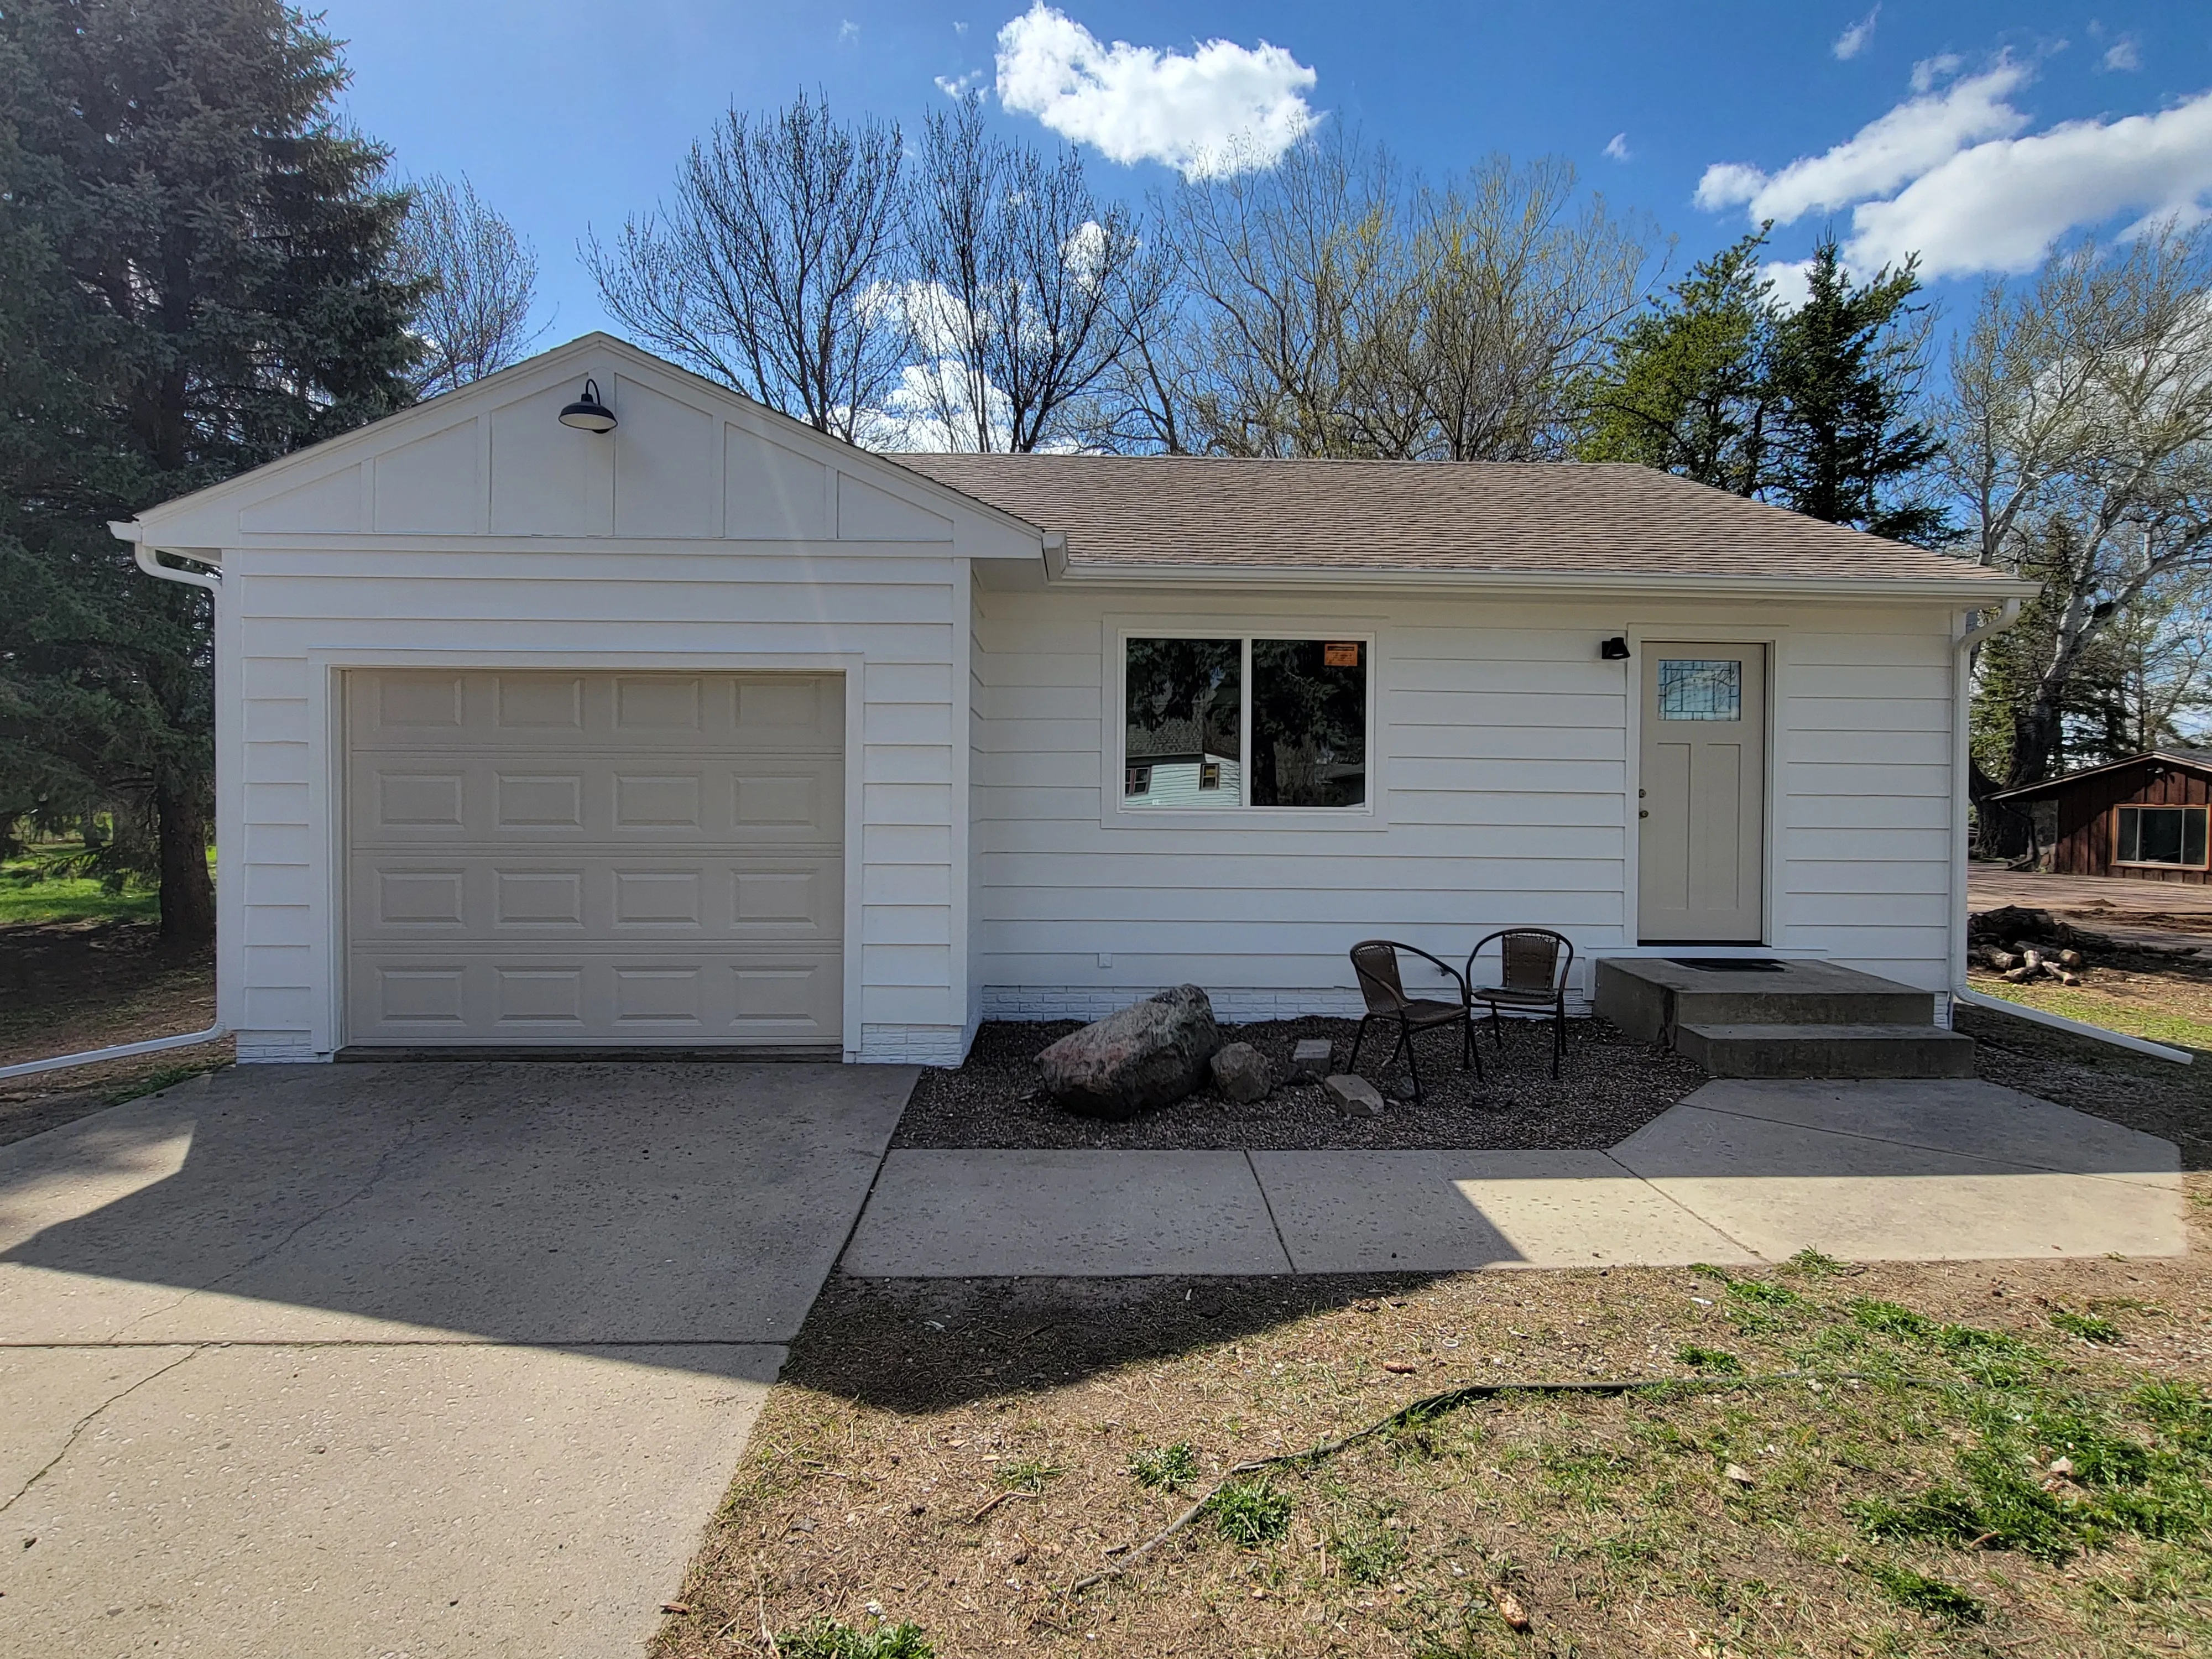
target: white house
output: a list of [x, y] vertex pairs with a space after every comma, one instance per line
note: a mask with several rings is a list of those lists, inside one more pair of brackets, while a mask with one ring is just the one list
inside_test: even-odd
[[[855, 451], [606, 336], [594, 336], [115, 527], [151, 572], [211, 587], [216, 608], [221, 1013], [246, 1060], [325, 1059], [343, 1048], [777, 1046], [873, 1061], [957, 1061], [982, 1018], [1097, 1015], [1165, 983], [1198, 981], [1231, 1018], [1352, 1009], [1351, 943], [1396, 935], [1449, 957], [1507, 922], [1556, 926], [1589, 957], [1697, 947], [1832, 958], [1927, 989], [1942, 1013], [1964, 957], [1964, 633], [1978, 612], [2033, 591], [2000, 575], [1631, 467], [881, 455]], [[563, 423], [589, 379], [615, 423], [603, 433]]]

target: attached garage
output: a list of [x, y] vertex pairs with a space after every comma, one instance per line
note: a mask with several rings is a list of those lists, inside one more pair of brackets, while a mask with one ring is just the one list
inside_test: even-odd
[[362, 670], [345, 676], [347, 1042], [363, 1046], [769, 1045], [834, 1051], [842, 1035], [843, 682], [830, 675], [482, 672], [439, 670]]
[[[1042, 580], [1041, 533], [1006, 512], [804, 426], [608, 337], [596, 334], [117, 526], [153, 573], [208, 587], [216, 606], [219, 1007], [246, 1060], [307, 1060], [398, 1051], [734, 1050], [890, 1062], [956, 1062], [980, 1014], [969, 953], [973, 582], [981, 567]], [[572, 422], [585, 393], [614, 422]]]

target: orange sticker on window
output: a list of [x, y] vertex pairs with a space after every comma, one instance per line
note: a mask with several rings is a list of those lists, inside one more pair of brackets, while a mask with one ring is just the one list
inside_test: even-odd
[[1360, 663], [1360, 645], [1357, 642], [1324, 642], [1324, 665], [1328, 667], [1342, 667], [1357, 668]]

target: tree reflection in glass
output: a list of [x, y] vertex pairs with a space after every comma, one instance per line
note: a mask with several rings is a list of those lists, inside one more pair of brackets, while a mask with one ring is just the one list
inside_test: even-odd
[[1126, 647], [1125, 806], [1237, 805], [1242, 801], [1240, 711], [1242, 642], [1238, 640], [1130, 639]]

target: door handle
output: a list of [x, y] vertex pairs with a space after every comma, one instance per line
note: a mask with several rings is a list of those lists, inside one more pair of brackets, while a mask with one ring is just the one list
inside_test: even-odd
[[1640, 809], [1638, 814], [1639, 819], [1647, 819], [1650, 815], [1649, 809]]

